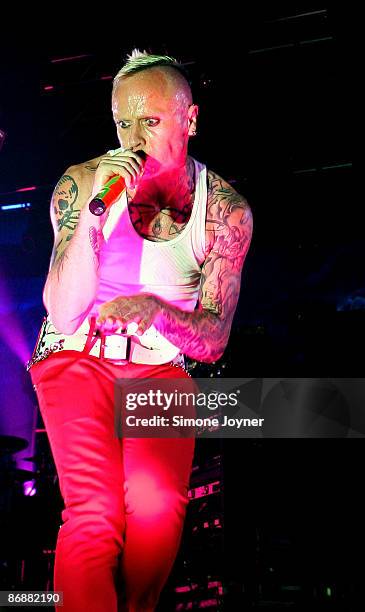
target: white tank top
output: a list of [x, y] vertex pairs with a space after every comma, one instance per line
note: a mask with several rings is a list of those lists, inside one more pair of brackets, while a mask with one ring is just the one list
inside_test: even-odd
[[[146, 240], [139, 236], [131, 222], [125, 192], [112, 207], [103, 229], [105, 240], [100, 253], [100, 280], [96, 299], [89, 314], [74, 334], [68, 336], [59, 332], [53, 324], [49, 316], [44, 320], [33, 355], [28, 367], [45, 358], [50, 354], [64, 349], [83, 351], [90, 326], [91, 316], [98, 316], [98, 306], [119, 296], [128, 296], [144, 292], [153, 294], [187, 312], [192, 312], [197, 304], [201, 272], [201, 266], [205, 259], [205, 228], [207, 197], [206, 167], [194, 159], [195, 171], [195, 198], [190, 218], [184, 230], [172, 240], [159, 243]], [[180, 350], [161, 334], [152, 324], [138, 339], [137, 345], [133, 347], [133, 362], [156, 364], [169, 362], [178, 358]], [[100, 356], [100, 338], [91, 351], [91, 355]], [[135, 335], [136, 330], [132, 331], [127, 329], [127, 335]]]
[[101, 249], [99, 270], [100, 280], [97, 296], [89, 315], [98, 315], [98, 306], [120, 295], [127, 296], [143, 293], [151, 293], [182, 310], [190, 312], [194, 310], [197, 302], [202, 264], [205, 259], [205, 228], [207, 196], [206, 166], [193, 159], [195, 167], [195, 198], [190, 218], [185, 228], [177, 237], [165, 242], [153, 242], [143, 238], [137, 233], [131, 221], [127, 203], [127, 196], [125, 191], [112, 207], [103, 229], [105, 241]]

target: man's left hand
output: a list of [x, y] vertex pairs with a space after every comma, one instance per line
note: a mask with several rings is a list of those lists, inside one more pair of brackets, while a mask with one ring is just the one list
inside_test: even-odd
[[132, 296], [120, 296], [111, 301], [106, 302], [99, 307], [99, 315], [96, 322], [98, 328], [105, 333], [112, 333], [121, 327], [124, 331], [130, 323], [135, 323], [139, 326], [136, 331], [137, 335], [142, 335], [152, 324], [160, 308], [157, 296], [146, 294], [140, 294]]

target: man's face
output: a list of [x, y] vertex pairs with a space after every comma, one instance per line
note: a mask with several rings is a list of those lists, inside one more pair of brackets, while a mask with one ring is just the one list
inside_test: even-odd
[[185, 165], [187, 152], [189, 119], [189, 101], [184, 90], [169, 79], [162, 69], [152, 68], [135, 74], [121, 80], [113, 96], [112, 105], [113, 117], [116, 124], [118, 137], [121, 147], [135, 151], [142, 150], [146, 155], [146, 160], [143, 180], [157, 176], [167, 171], [172, 171]]

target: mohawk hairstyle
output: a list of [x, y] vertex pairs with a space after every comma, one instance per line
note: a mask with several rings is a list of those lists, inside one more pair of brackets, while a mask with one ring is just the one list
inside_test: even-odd
[[121, 79], [128, 76], [147, 69], [159, 66], [168, 66], [175, 69], [185, 78], [190, 86], [190, 79], [183, 65], [178, 62], [175, 58], [165, 55], [161, 55], [149, 54], [146, 50], [142, 51], [135, 48], [127, 57], [127, 61], [125, 63], [113, 79], [113, 94]]

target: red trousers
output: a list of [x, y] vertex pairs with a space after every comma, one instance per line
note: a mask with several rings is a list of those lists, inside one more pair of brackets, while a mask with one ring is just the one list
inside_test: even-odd
[[132, 612], [153, 611], [171, 569], [179, 547], [187, 502], [187, 494], [195, 441], [191, 438], [117, 438], [114, 432], [114, 382], [116, 378], [187, 378], [187, 374], [182, 368], [170, 365], [151, 366], [135, 364], [117, 365], [72, 351], [66, 351], [52, 356], [30, 368], [56, 466], [65, 507], [56, 547], [54, 589], [63, 592], [63, 612], [115, 612], [121, 610]]

